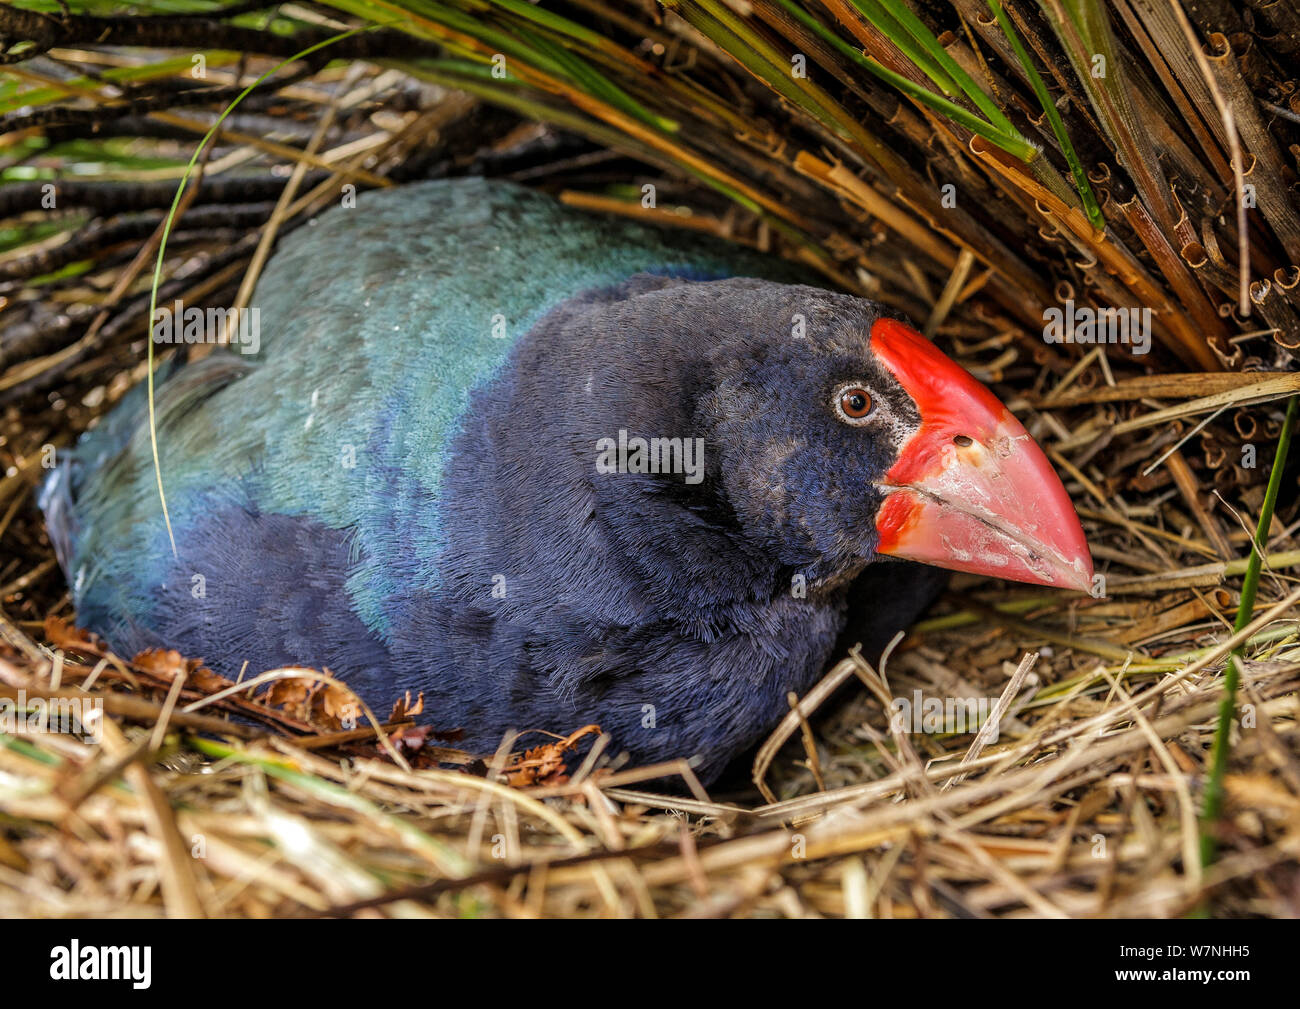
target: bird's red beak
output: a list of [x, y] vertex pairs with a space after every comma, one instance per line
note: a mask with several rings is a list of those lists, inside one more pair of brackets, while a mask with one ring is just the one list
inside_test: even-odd
[[915, 330], [894, 320], [882, 319], [871, 328], [871, 350], [916, 402], [922, 423], [905, 445], [882, 485], [887, 493], [877, 517], [878, 552], [955, 570], [1087, 591], [1094, 571], [1084, 534], [1067, 492], [1042, 451], [1006, 407], [988, 390]]

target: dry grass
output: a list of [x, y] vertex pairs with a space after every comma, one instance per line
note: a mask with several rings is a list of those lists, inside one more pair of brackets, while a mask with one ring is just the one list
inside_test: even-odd
[[[742, 75], [724, 79], [725, 56], [677, 19], [645, 29], [698, 82], [727, 93], [756, 129], [706, 162], [763, 199], [735, 206], [713, 178], [588, 102], [580, 114], [529, 92], [512, 103], [595, 140], [575, 141], [398, 70], [387, 59], [309, 69], [238, 111], [203, 162], [204, 187], [172, 231], [161, 299], [229, 306], [257, 275], [263, 244], [337, 201], [340, 184], [384, 185], [433, 173], [481, 171], [540, 185], [573, 204], [644, 215], [627, 187], [658, 186], [657, 218], [816, 262], [841, 285], [903, 307], [1010, 404], [1059, 465], [1107, 584], [1104, 599], [962, 578], [878, 671], [851, 657], [835, 667], [760, 753], [766, 773], [706, 795], [683, 767], [627, 768], [602, 749], [567, 782], [528, 769], [524, 752], [464, 755], [410, 737], [401, 719], [340, 735], [330, 686], [296, 692], [283, 681], [229, 693], [190, 663], [116, 658], [46, 619], [74, 619], [31, 497], [50, 447], [67, 446], [142, 377], [151, 256], [175, 182], [217, 105], [143, 106], [119, 139], [26, 120], [0, 134], [6, 251], [0, 252], [0, 697], [92, 694], [104, 702], [104, 737], [94, 744], [44, 732], [0, 733], [0, 915], [870, 916], [1179, 916], [1207, 902], [1216, 915], [1300, 915], [1300, 640], [1294, 587], [1300, 510], [1291, 478], [1283, 492], [1247, 644], [1217, 862], [1202, 871], [1197, 854], [1197, 816], [1241, 580], [1286, 397], [1300, 386], [1288, 368], [1292, 294], [1282, 242], [1266, 222], [1253, 225], [1251, 259], [1278, 271], [1258, 303], [1267, 323], [1237, 315], [1232, 217], [1207, 217], [1214, 257], [1159, 260], [1129, 183], [1098, 184], [1111, 232], [1082, 227], [1057, 195], [1026, 206], [1010, 176], [948, 125], [903, 104], [883, 128], [896, 147], [928, 136], [926, 171], [975, 195], [974, 220], [933, 231], [883, 175], [847, 166], [870, 137], [837, 137], [832, 155], [801, 116]], [[1128, 283], [1174, 303], [1152, 358], [1045, 344], [1032, 324], [1041, 298], [1104, 295], [1123, 305]], [[123, 100], [102, 82], [105, 69], [158, 66], [158, 52], [77, 44], [19, 64], [20, 88], [51, 87], [51, 107], [92, 109]], [[892, 732], [888, 700], [924, 696], [1003, 699], [1000, 737]], [[276, 61], [209, 54], [209, 87], [244, 86]], [[68, 203], [51, 215], [14, 188], [13, 168], [59, 180]], [[1187, 141], [1153, 133], [1172, 178], [1193, 171], [1187, 144], [1216, 131], [1201, 118]], [[705, 121], [687, 124], [678, 154], [721, 144]], [[75, 193], [71, 173], [92, 185], [120, 178], [124, 190]], [[1214, 302], [1215, 335], [1195, 332], [1198, 311]], [[618, 8], [633, 25], [650, 23], [642, 4]], [[846, 101], [883, 100], [864, 79]], [[187, 58], [155, 79], [180, 86]], [[1194, 304], [1177, 298], [1212, 273]], [[304, 7], [300, 22], [325, 20], [319, 7]]]
[[[1220, 693], [1218, 674], [1232, 637], [1198, 620], [1150, 632], [1162, 620], [1132, 606], [1123, 630], [1182, 644], [1218, 641], [1194, 658], [1098, 662], [1087, 634], [1118, 622], [1077, 603], [1047, 603], [1034, 611], [1064, 642], [1048, 649], [1032, 624], [980, 622], [959, 630], [917, 633], [888, 663], [889, 686], [862, 660], [850, 657], [829, 674], [861, 688], [818, 725], [807, 752], [797, 743], [783, 750], [765, 781], [780, 797], [655, 794], [644, 783], [680, 768], [583, 769], [561, 785], [512, 789], [491, 769], [403, 768], [369, 742], [326, 745], [287, 726], [218, 728], [202, 689], [179, 688], [170, 671], [134, 668], [113, 659], [85, 664], [61, 650], [51, 662], [6, 624], [1, 696], [76, 696], [88, 676], [107, 702], [104, 738], [98, 745], [46, 733], [20, 732], [0, 745], [0, 914], [29, 916], [382, 914], [404, 916], [728, 916], [1173, 916], [1189, 912], [1209, 893], [1219, 914], [1295, 916], [1300, 787], [1295, 735], [1300, 665], [1291, 594], [1259, 615], [1243, 673], [1245, 725], [1236, 736], [1221, 859], [1202, 874], [1196, 856], [1196, 795]], [[971, 737], [894, 734], [874, 694], [891, 688], [897, 696], [1001, 693], [1006, 706], [1000, 739], [982, 747]], [[1015, 667], [1007, 659], [1031, 642], [1042, 649]]]

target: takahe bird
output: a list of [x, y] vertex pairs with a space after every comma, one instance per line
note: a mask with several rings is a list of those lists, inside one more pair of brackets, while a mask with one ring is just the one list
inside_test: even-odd
[[156, 397], [158, 451], [175, 540], [174, 554], [158, 497], [143, 394], [133, 393], [73, 450], [45, 484], [41, 503], [82, 623], [128, 654], [151, 645], [176, 648], [225, 674], [292, 663], [331, 669], [382, 714], [402, 691], [423, 692], [429, 721], [465, 730], [464, 747], [491, 752], [507, 729], [564, 731], [594, 721], [639, 762], [694, 756], [704, 781], [762, 736], [824, 671], [840, 638], [878, 648], [933, 598], [932, 570], [880, 555], [1029, 582], [1086, 589], [1092, 564], [1068, 495], [1040, 450], [1004, 405], [928, 341], [869, 301], [790, 281], [788, 265], [720, 242], [583, 214], [519, 186], [464, 178], [365, 194], [355, 209], [335, 209], [286, 239], [256, 287], [261, 347], [255, 355], [224, 348], [164, 375]]

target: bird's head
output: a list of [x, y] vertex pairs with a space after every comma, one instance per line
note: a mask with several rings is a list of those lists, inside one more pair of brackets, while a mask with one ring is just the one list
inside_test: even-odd
[[696, 415], [718, 453], [715, 477], [745, 531], [784, 563], [807, 570], [810, 578], [835, 581], [881, 554], [1010, 580], [1088, 590], [1093, 567], [1081, 527], [1064, 487], [1040, 448], [1006, 407], [987, 389], [910, 326], [884, 316], [872, 302], [809, 288], [743, 284], [737, 288], [733, 315], [710, 354]]

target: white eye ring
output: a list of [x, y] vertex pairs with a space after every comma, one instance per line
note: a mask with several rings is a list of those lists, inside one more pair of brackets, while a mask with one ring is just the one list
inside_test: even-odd
[[852, 382], [839, 387], [832, 398], [833, 407], [839, 420], [851, 426], [861, 426], [871, 419], [874, 413], [874, 402], [864, 383]]

